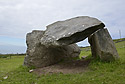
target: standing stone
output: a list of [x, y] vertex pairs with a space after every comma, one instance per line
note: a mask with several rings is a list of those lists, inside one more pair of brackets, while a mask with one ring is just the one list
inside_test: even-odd
[[88, 40], [91, 46], [91, 48], [92, 56], [96, 58], [99, 57], [101, 60], [106, 61], [111, 61], [115, 60], [119, 58], [119, 56], [117, 52], [116, 48], [112, 39], [107, 29], [101, 29], [99, 30], [90, 36], [89, 35], [89, 39]]
[[26, 39], [27, 47], [27, 51], [26, 56], [24, 60], [24, 65], [28, 66], [41, 67], [42, 67], [54, 64], [62, 60], [63, 59], [67, 59], [73, 57], [78, 57], [80, 53], [80, 48], [75, 44], [70, 45], [66, 46], [54, 46], [46, 47], [46, 46], [41, 44], [40, 39], [43, 36], [44, 32], [45, 31], [41, 31], [35, 30], [32, 32], [27, 34]]

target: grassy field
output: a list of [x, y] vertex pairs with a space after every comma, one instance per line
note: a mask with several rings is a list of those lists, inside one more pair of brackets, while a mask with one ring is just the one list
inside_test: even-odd
[[[105, 63], [107, 62], [102, 62], [98, 60], [94, 60], [89, 64], [88, 69], [86, 72], [77, 74], [61, 74], [63, 73], [57, 74], [53, 74], [43, 75], [39, 76], [33, 73], [29, 73], [30, 68], [29, 68], [22, 66], [24, 58], [24, 56], [12, 56], [10, 60], [10, 58], [0, 58], [0, 84], [125, 84], [125, 41], [121, 41], [123, 42], [115, 43], [115, 44], [120, 57], [120, 60], [113, 62]], [[91, 52], [89, 47], [85, 48], [82, 48], [82, 53], [81, 51], [80, 57], [83, 56], [91, 56]]]

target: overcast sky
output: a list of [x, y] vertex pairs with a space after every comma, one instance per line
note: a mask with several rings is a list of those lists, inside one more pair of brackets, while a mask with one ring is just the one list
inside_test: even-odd
[[[33, 30], [45, 30], [46, 26], [56, 21], [63, 20], [78, 16], [88, 16], [95, 17], [104, 22], [110, 33], [113, 39], [114, 38], [120, 38], [119, 31], [121, 31], [121, 36], [125, 38], [125, 0], [0, 0], [0, 44], [8, 44], [21, 46], [25, 46], [25, 37], [27, 32], [31, 32]], [[80, 45], [84, 45], [86, 44], [86, 40], [85, 42], [80, 43]]]

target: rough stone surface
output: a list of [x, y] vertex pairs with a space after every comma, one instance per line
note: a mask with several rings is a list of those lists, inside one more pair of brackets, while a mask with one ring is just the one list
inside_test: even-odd
[[[98, 19], [86, 16], [82, 16], [73, 18], [63, 21], [59, 21], [52, 24], [48, 25], [46, 30], [44, 31], [40, 31], [36, 30], [32, 32], [27, 34], [26, 39], [27, 45], [27, 49], [26, 56], [24, 60], [24, 65], [28, 66], [43, 67], [51, 65], [57, 63], [63, 59], [67, 59], [73, 57], [78, 57], [80, 53], [80, 48], [75, 44], [74, 43], [84, 40], [86, 38], [96, 31], [105, 27], [105, 25], [100, 21]], [[100, 38], [99, 41], [100, 43]], [[99, 46], [101, 45], [96, 45]]]
[[101, 29], [99, 30], [90, 36], [89, 35], [89, 39], [88, 39], [91, 46], [92, 57], [93, 55], [95, 58], [98, 57], [102, 60], [105, 61], [111, 61], [115, 60], [119, 58], [119, 56], [116, 49], [113, 41], [107, 29]]
[[45, 31], [38, 31], [36, 30], [32, 32], [27, 34], [26, 39], [27, 47], [27, 51], [26, 55], [27, 54], [24, 60], [24, 65], [29, 66], [42, 67], [54, 64], [65, 58], [74, 57], [78, 57], [80, 53], [80, 48], [75, 44], [70, 45], [66, 46], [54, 46], [46, 47], [46, 46], [41, 44], [40, 42], [40, 38], [43, 36], [44, 32]]
[[42, 38], [41, 39], [41, 44], [48, 46], [52, 46], [52, 45], [56, 46], [60, 46], [72, 44], [83, 40], [93, 33], [99, 29], [104, 27], [105, 25], [100, 21], [98, 19], [86, 16], [82, 16], [73, 18], [63, 21], [59, 21], [47, 26], [47, 28]]
[[[80, 47], [76, 44], [71, 44], [67, 46], [63, 46], [63, 48], [61, 45], [62, 50], [66, 50], [64, 51], [66, 55], [65, 55], [66, 60], [68, 58], [80, 57], [79, 56], [79, 55], [81, 51]], [[68, 54], [66, 54], [66, 53], [67, 53]]]

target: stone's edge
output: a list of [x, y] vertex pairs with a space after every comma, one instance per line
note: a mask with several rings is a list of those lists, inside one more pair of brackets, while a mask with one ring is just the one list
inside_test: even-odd
[[32, 30], [31, 32], [27, 33], [27, 34], [39, 32], [44, 32], [45, 34], [45, 31], [41, 30]]
[[[23, 65], [29, 67], [36, 67], [32, 64], [30, 64], [32, 63], [28, 61], [32, 60], [28, 58], [31, 57], [33, 57], [28, 53], [31, 52], [31, 48], [32, 50], [35, 46], [33, 45], [36, 44], [34, 45], [39, 44], [39, 42], [35, 42], [37, 43], [33, 42], [32, 41], [34, 39], [37, 39], [38, 41], [38, 35], [41, 35], [39, 34], [43, 35], [45, 31], [41, 30], [32, 30], [31, 32], [27, 33], [26, 38], [26, 44], [27, 46], [26, 55], [24, 59]], [[31, 37], [32, 37], [32, 39], [31, 41]], [[35, 37], [33, 37], [31, 36], [33, 36]], [[37, 35], [37, 36], [36, 37], [36, 35]], [[35, 41], [36, 41], [37, 40], [35, 40]], [[32, 43], [32, 46], [31, 44]], [[30, 45], [30, 46], [29, 47], [29, 45]]]
[[62, 22], [68, 21], [74, 19], [78, 18], [82, 18], [86, 17], [98, 20], [101, 24], [102, 22], [96, 18], [88, 16], [77, 16], [77, 17], [66, 19], [67, 20], [56, 21], [52, 23], [47, 26], [46, 27], [46, 31], [49, 27], [49, 26]]

